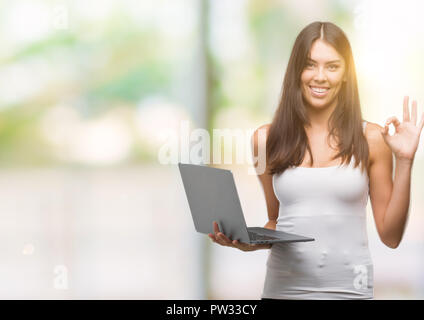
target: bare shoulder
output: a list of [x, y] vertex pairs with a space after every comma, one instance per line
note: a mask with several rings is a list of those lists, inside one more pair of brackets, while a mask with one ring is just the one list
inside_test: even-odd
[[266, 139], [268, 135], [269, 129], [271, 125], [272, 124], [265, 124], [263, 125], [262, 125], [255, 130], [252, 137], [254, 145], [257, 146], [259, 141], [259, 139]]
[[268, 131], [271, 125], [270, 123], [262, 125], [257, 129], [255, 130], [266, 129], [264, 130]]
[[267, 171], [268, 166], [266, 160], [266, 148], [268, 133], [271, 124], [264, 124], [257, 128], [253, 133], [251, 141], [252, 155], [254, 159], [254, 166], [258, 173], [258, 177], [264, 176], [263, 173]]
[[376, 159], [380, 159], [384, 161], [385, 159], [389, 159], [392, 154], [391, 149], [387, 145], [382, 136], [381, 131], [383, 127], [376, 123], [371, 122], [367, 122], [365, 133], [365, 136], [367, 140], [369, 148], [370, 160], [370, 165], [374, 164]]

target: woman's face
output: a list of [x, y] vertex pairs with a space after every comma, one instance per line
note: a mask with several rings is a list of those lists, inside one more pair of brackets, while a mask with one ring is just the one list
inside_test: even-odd
[[301, 88], [303, 96], [309, 106], [313, 108], [324, 108], [335, 102], [344, 79], [345, 67], [345, 62], [343, 58], [333, 47], [322, 40], [318, 39], [313, 43], [307, 63], [301, 75]]

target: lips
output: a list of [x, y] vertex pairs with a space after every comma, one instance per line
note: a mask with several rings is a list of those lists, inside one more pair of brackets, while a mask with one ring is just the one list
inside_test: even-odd
[[[309, 90], [312, 96], [320, 98], [325, 97], [328, 93], [330, 89], [331, 88], [326, 87], [310, 86], [309, 85]], [[317, 90], [322, 91], [324, 89], [326, 90], [322, 92], [318, 92]]]

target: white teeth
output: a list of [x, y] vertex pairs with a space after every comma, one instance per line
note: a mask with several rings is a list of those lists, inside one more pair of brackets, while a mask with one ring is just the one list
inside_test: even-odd
[[328, 89], [321, 88], [311, 87], [312, 91], [319, 93], [322, 93], [328, 91]]

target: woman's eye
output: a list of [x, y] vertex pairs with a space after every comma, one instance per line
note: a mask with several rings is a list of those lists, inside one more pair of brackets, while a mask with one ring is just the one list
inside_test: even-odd
[[330, 69], [334, 70], [338, 68], [338, 66], [336, 65], [330, 65]]

